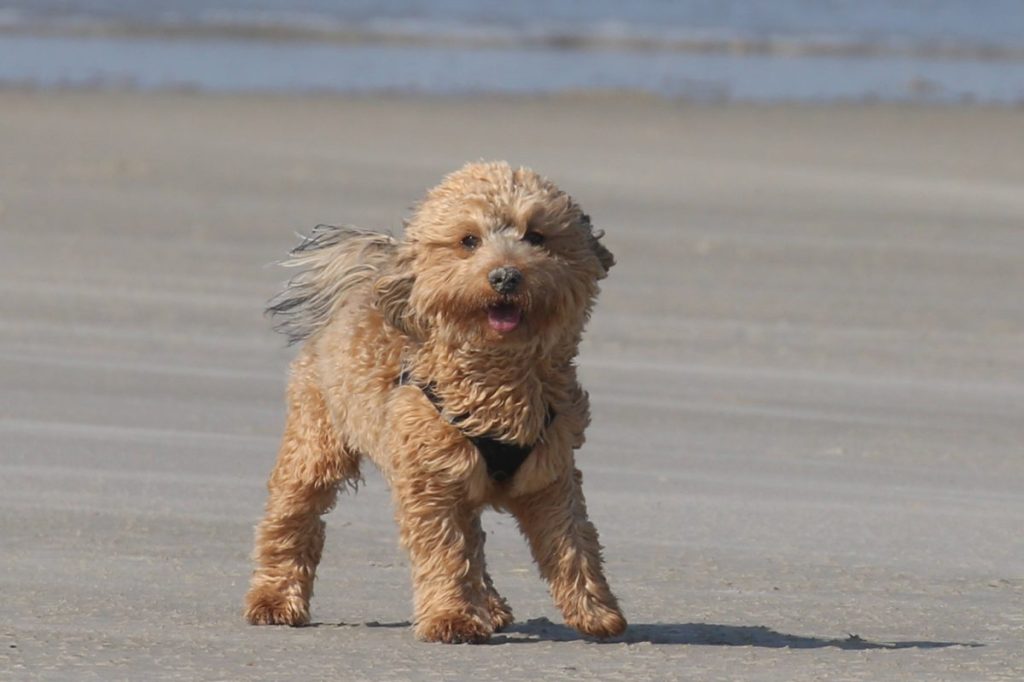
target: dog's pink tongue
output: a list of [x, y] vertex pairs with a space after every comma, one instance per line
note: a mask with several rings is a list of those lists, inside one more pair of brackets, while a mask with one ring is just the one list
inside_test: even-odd
[[488, 321], [492, 329], [501, 333], [507, 333], [516, 329], [519, 325], [521, 321], [521, 312], [518, 307], [511, 305], [497, 305], [488, 309]]

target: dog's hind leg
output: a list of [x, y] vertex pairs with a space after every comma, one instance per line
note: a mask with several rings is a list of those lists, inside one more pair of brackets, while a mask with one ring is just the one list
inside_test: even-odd
[[542, 575], [549, 583], [552, 596], [570, 626], [586, 634], [598, 637], [608, 637], [620, 634], [626, 629], [626, 622], [603, 574], [601, 550], [596, 529], [588, 518], [581, 486], [581, 472], [573, 469], [544, 489], [508, 501], [508, 508], [514, 514], [538, 564]]
[[513, 622], [513, 613], [506, 600], [498, 593], [486, 568], [484, 549], [486, 534], [483, 530], [478, 514], [467, 540], [475, 549], [475, 558], [472, 569], [474, 571], [479, 591], [485, 594], [486, 603], [495, 632], [502, 630]]
[[325, 524], [320, 517], [333, 507], [339, 486], [359, 479], [359, 456], [348, 452], [337, 436], [325, 403], [318, 389], [296, 375], [289, 389], [289, 409], [285, 431], [277, 462], [268, 483], [269, 496], [264, 519], [257, 528], [254, 557], [256, 565], [245, 602], [247, 620], [254, 624], [276, 624], [301, 625], [309, 622], [309, 601], [312, 595], [315, 572], [321, 557], [325, 534]]

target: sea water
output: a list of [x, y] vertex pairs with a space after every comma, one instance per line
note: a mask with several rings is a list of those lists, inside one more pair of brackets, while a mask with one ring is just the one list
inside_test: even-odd
[[480, 93], [546, 94], [601, 91], [636, 92], [685, 99], [766, 101], [901, 100], [936, 102], [972, 101], [1011, 104], [1024, 102], [1024, 0], [629, 0], [525, 0], [521, 1], [423, 0], [17, 0], [0, 4], [0, 84], [33, 87], [173, 88], [224, 91]]

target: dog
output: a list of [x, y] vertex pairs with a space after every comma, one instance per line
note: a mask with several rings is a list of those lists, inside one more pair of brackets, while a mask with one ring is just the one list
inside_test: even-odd
[[485, 566], [481, 511], [487, 507], [513, 514], [567, 623], [586, 635], [604, 639], [624, 632], [627, 624], [604, 575], [598, 534], [588, 518], [573, 450], [581, 447], [589, 420], [588, 394], [579, 385], [574, 360], [599, 287], [615, 260], [574, 199], [532, 170], [496, 163], [471, 163], [445, 177], [415, 208], [402, 238], [350, 228], [320, 226], [293, 251], [288, 265], [303, 269], [267, 308], [291, 342], [305, 342], [291, 367], [284, 437], [269, 483], [265, 517], [257, 528], [255, 563], [244, 614], [251, 624], [308, 624], [313, 583], [326, 535], [321, 516], [333, 508], [339, 489], [359, 483], [361, 460], [370, 458], [390, 486], [402, 543], [409, 553], [414, 591], [414, 634], [423, 641], [481, 643], [514, 621], [510, 608], [495, 588]]

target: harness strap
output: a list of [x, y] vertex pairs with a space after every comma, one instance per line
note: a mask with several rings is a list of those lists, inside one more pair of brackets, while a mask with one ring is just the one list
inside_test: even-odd
[[[512, 478], [518, 469], [531, 453], [536, 444], [520, 445], [503, 441], [490, 435], [472, 436], [462, 433], [473, 444], [486, 463], [489, 476], [496, 482], [503, 482]], [[437, 394], [433, 382], [423, 385], [413, 382], [409, 370], [403, 370], [396, 380], [396, 385], [413, 385], [418, 387], [439, 412], [443, 413], [443, 402]], [[468, 413], [449, 418], [448, 422], [457, 427], [469, 417]], [[545, 429], [553, 422], [556, 416], [554, 409], [549, 407], [545, 422]]]

